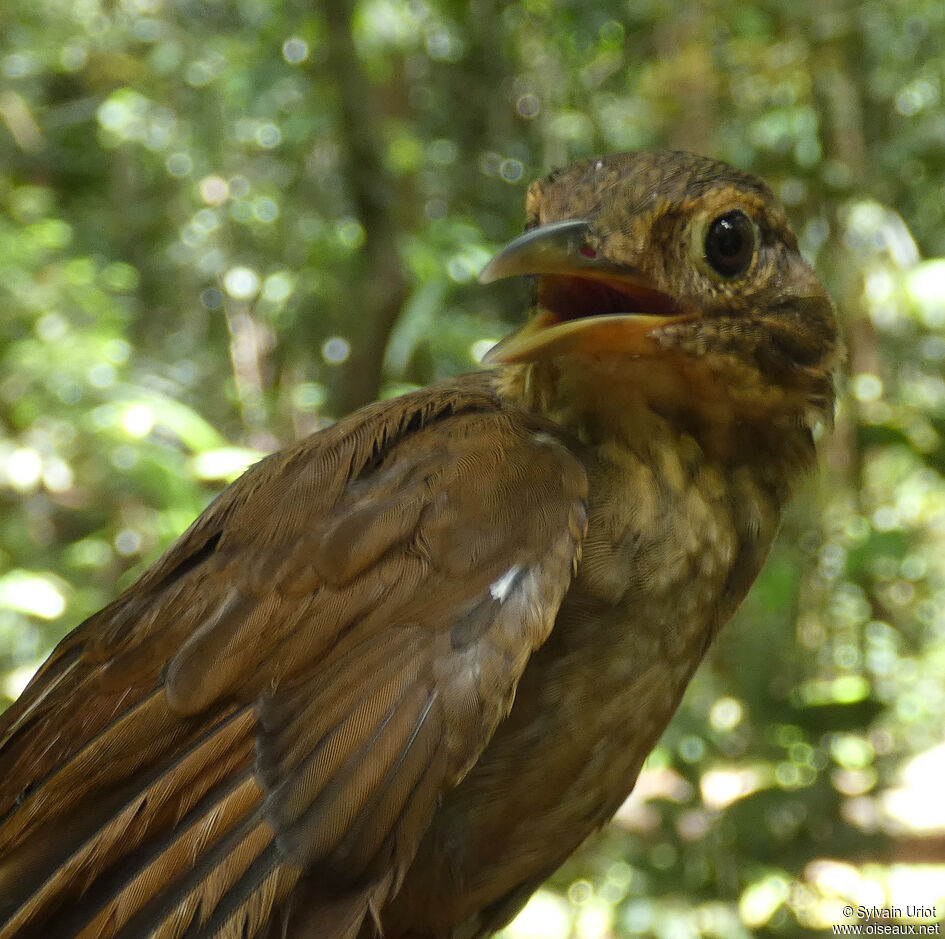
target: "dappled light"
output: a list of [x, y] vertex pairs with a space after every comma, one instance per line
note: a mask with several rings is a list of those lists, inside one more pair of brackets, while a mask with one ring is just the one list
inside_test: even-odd
[[559, 869], [502, 934], [507, 939], [697, 939], [820, 935], [852, 919], [843, 908], [917, 910], [907, 922], [945, 922], [945, 260], [945, 5], [935, 2], [773, 5], [720, 0], [679, 11], [657, 4], [458, 3], [434, 0], [326, 3], [37, 0], [0, 8], [0, 707], [15, 699], [58, 639], [129, 584], [223, 487], [264, 454], [327, 425], [354, 407], [472, 369], [513, 323], [526, 288], [480, 286], [476, 277], [497, 247], [521, 229], [527, 183], [576, 157], [635, 148], [685, 148], [717, 156], [765, 177], [787, 208], [802, 249], [837, 302], [847, 348], [835, 426], [819, 426], [823, 466], [801, 486], [760, 579], [688, 688], [684, 702], [614, 821]]

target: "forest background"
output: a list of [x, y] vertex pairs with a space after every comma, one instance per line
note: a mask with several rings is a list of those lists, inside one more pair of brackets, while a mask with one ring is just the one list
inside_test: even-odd
[[31, 0], [0, 7], [0, 706], [14, 698], [55, 642], [132, 580], [246, 464], [366, 402], [466, 370], [520, 317], [523, 291], [512, 284], [478, 287], [475, 275], [494, 250], [521, 228], [526, 183], [573, 158], [626, 149], [675, 147], [714, 155], [765, 176], [787, 206], [804, 250], [837, 300], [848, 351], [835, 429], [825, 438], [823, 466], [801, 489], [763, 576], [699, 673], [628, 804], [528, 906], [508, 935], [547, 939], [804, 937], [863, 921], [844, 907], [929, 907], [932, 921], [945, 916], [945, 204], [945, 5], [935, 0], [888, 2], [717, 0], [708, 3], [408, 0]]

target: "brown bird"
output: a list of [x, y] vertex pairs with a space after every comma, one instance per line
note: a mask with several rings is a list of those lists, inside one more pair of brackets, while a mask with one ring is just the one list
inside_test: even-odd
[[793, 479], [814, 462], [813, 425], [831, 415], [837, 342], [831, 301], [801, 256], [782, 209], [763, 181], [721, 163], [683, 153], [633, 153], [582, 162], [532, 185], [527, 198], [528, 230], [490, 262], [483, 279], [535, 273], [537, 293], [531, 321], [489, 353], [493, 368], [366, 408], [258, 464], [225, 491], [133, 586], [65, 638], [0, 722], [0, 937], [172, 937], [464, 937], [487, 935], [509, 920], [533, 891], [625, 799], [711, 640], [737, 607], [764, 562]]

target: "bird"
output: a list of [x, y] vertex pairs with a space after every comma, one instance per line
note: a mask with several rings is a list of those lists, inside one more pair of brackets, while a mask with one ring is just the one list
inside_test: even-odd
[[714, 637], [734, 613], [765, 561], [792, 487], [816, 462], [816, 438], [831, 419], [841, 346], [832, 301], [801, 253], [782, 206], [761, 178], [711, 158], [681, 152], [639, 151], [580, 161], [546, 176], [527, 189], [525, 231], [500, 250], [481, 273], [483, 283], [521, 276], [530, 287], [529, 317], [486, 356], [483, 369], [363, 408], [258, 463], [224, 491], [135, 583], [63, 639], [0, 721], [0, 937], [321, 937], [332, 939], [470, 939], [491, 934], [510, 921], [544, 880], [622, 805]]

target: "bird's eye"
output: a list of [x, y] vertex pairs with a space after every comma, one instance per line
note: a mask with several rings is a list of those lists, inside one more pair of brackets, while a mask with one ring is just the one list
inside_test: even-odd
[[742, 211], [735, 210], [718, 217], [711, 222], [705, 235], [704, 252], [706, 261], [717, 273], [727, 278], [734, 278], [744, 273], [750, 265], [754, 253], [755, 241], [754, 225]]

